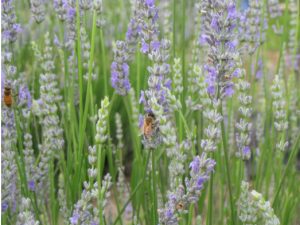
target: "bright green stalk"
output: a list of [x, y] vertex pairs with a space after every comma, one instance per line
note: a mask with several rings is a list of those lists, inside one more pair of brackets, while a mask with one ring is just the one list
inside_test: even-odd
[[175, 17], [176, 13], [176, 0], [173, 0], [173, 41], [172, 39], [173, 45], [173, 58], [175, 58], [176, 54], [176, 31], [175, 33], [176, 29], [176, 21]]
[[106, 54], [104, 40], [103, 34], [103, 30], [101, 28], [100, 33], [100, 37], [101, 51], [102, 65], [103, 69], [104, 85], [104, 92], [105, 96], [108, 96], [108, 84], [106, 62]]
[[[136, 93], [138, 94], [140, 93], [141, 77], [141, 54], [139, 50], [137, 52], [136, 62], [137, 64], [137, 74], [136, 89]], [[138, 45], [138, 49], [140, 49], [140, 42]]]
[[149, 150], [147, 151], [152, 151], [152, 190], [153, 210], [153, 214], [154, 224], [158, 224], [157, 209], [157, 200], [156, 189], [157, 185], [156, 178], [156, 166], [154, 150]]
[[276, 190], [274, 199], [272, 205], [273, 208], [275, 208], [277, 203], [279, 194], [281, 190], [283, 183], [286, 177], [294, 159], [296, 155], [300, 138], [300, 135], [298, 135], [298, 136], [290, 154], [289, 157], [287, 164], [280, 181], [279, 185]]
[[[210, 178], [209, 189], [209, 193], [208, 210], [208, 214], [206, 222], [207, 225], [212, 225], [213, 223], [213, 218], [212, 213], [213, 209], [212, 208], [214, 204], [213, 199], [213, 188], [214, 174], [212, 173]], [[214, 154], [212, 152], [212, 158], [214, 158]]]
[[97, 169], [98, 171], [97, 176], [98, 192], [99, 192], [98, 201], [99, 213], [100, 225], [104, 225], [105, 224], [104, 222], [103, 213], [102, 202], [100, 201], [101, 197], [101, 189], [102, 169], [103, 165], [102, 161], [102, 147], [103, 146], [99, 145], [97, 147]]
[[[225, 159], [226, 172], [228, 189], [229, 193], [230, 202], [231, 214], [231, 221], [233, 225], [235, 224], [235, 213], [234, 202], [233, 198], [230, 174], [229, 163], [228, 154], [227, 141], [225, 132], [225, 127], [224, 120], [222, 120], [221, 123], [221, 130], [222, 136], [223, 148]], [[220, 112], [223, 117], [222, 103], [220, 106]]]
[[54, 168], [54, 163], [52, 159], [49, 163], [50, 164], [49, 166], [50, 170], [49, 171], [50, 189], [50, 196], [51, 220], [51, 224], [56, 225], [57, 225], [58, 219], [58, 205], [57, 200], [55, 194], [55, 187], [54, 182], [55, 177]]
[[80, 119], [83, 113], [83, 80], [82, 65], [81, 54], [81, 50], [80, 25], [80, 15], [79, 4], [79, 0], [76, 0], [76, 23], [77, 37], [76, 46], [78, 65], [78, 74], [79, 88], [80, 96], [79, 105], [80, 109], [79, 111]]
[[129, 204], [133, 197], [139, 189], [139, 188], [143, 186], [144, 182], [146, 177], [148, 168], [148, 164], [150, 157], [151, 152], [149, 150], [148, 153], [144, 169], [143, 176], [142, 180], [136, 185], [134, 190], [132, 192], [129, 198], [120, 211], [120, 212], [117, 217], [114, 223], [112, 224], [115, 225], [116, 225], [120, 219], [128, 204]]

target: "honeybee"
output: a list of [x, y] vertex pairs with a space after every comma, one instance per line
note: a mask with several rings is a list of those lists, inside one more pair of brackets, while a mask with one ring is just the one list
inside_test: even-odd
[[4, 90], [4, 95], [3, 99], [4, 103], [7, 107], [11, 107], [12, 103], [13, 103], [12, 90], [12, 89], [10, 85], [5, 85]]
[[142, 129], [143, 134], [146, 139], [150, 139], [153, 134], [155, 131], [157, 127], [157, 124], [155, 116], [151, 111], [150, 113], [149, 113], [144, 117], [144, 121]]
[[178, 210], [182, 210], [184, 208], [184, 204], [182, 202], [178, 202], [176, 205], [176, 209]]
[[229, 80], [231, 78], [229, 74], [225, 74], [224, 76], [225, 80]]

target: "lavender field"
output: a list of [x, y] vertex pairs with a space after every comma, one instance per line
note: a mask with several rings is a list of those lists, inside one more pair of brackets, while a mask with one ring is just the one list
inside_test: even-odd
[[42, 0], [1, 0], [1, 210], [1, 225], [234, 225], [300, 225], [300, 0]]

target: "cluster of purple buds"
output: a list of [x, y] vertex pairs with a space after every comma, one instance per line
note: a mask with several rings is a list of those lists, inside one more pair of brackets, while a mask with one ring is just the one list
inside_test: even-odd
[[123, 95], [127, 95], [131, 87], [129, 79], [129, 62], [133, 59], [140, 34], [140, 27], [138, 22], [140, 15], [139, 5], [137, 2], [133, 8], [133, 16], [129, 22], [125, 41], [118, 40], [115, 45], [114, 52], [114, 60], [111, 65], [111, 80], [112, 86], [118, 94]]
[[66, 14], [66, 34], [65, 41], [66, 41], [65, 45], [71, 52], [74, 48], [74, 46], [76, 39], [76, 11], [75, 2], [71, 0], [64, 4], [63, 5], [67, 13]]
[[30, 1], [31, 5], [31, 10], [34, 20], [38, 23], [42, 23], [40, 22], [44, 21], [45, 17], [45, 3], [41, 0], [32, 0]]
[[129, 79], [129, 69], [128, 60], [127, 47], [126, 42], [122, 41], [117, 41], [116, 44], [114, 51], [114, 62], [112, 62], [111, 67], [111, 80], [112, 86], [116, 91], [118, 94], [122, 95], [126, 95], [129, 91], [131, 87]]
[[132, 60], [135, 52], [136, 51], [136, 47], [138, 43], [140, 32], [140, 27], [141, 27], [138, 22], [139, 22], [140, 12], [138, 6], [139, 5], [136, 5], [133, 11], [133, 16], [130, 21], [127, 29], [125, 41], [127, 44], [127, 48], [129, 59], [130, 60]]
[[139, 20], [139, 24], [141, 27], [140, 36], [141, 34], [141, 47], [140, 51], [145, 54], [150, 54], [152, 50], [158, 50], [160, 46], [160, 43], [158, 39], [158, 10], [154, 3], [154, 0], [147, 0], [143, 1], [139, 1], [141, 14]]
[[213, 96], [217, 98], [221, 98], [232, 95], [234, 91], [233, 90], [234, 85], [231, 78], [238, 76], [239, 66], [240, 66], [238, 61], [239, 57], [239, 53], [237, 48], [238, 42], [236, 31], [238, 15], [234, 1], [207, 0], [203, 2], [203, 32], [200, 37], [200, 44], [207, 46], [208, 56], [207, 63], [204, 67], [207, 74], [206, 81], [208, 85], [207, 90], [210, 96]]
[[14, 114], [13, 110], [7, 107], [3, 107], [1, 111], [1, 136], [2, 140], [1, 145], [1, 171], [2, 169], [1, 178], [1, 191], [2, 189], [1, 198], [1, 202], [2, 212], [6, 212], [9, 208], [13, 213], [16, 209], [18, 195], [18, 191], [17, 187], [18, 179], [17, 167], [15, 159], [16, 146], [17, 142], [16, 137], [16, 130]]
[[282, 14], [280, 7], [279, 1], [277, 0], [270, 0], [268, 1], [268, 5], [269, 13], [271, 18], [277, 18], [281, 16]]
[[[30, 191], [35, 191], [35, 187], [36, 179], [35, 181], [36, 176], [36, 172], [35, 159], [33, 147], [32, 136], [30, 133], [25, 133], [24, 138], [24, 159], [26, 171], [26, 176], [28, 187]], [[29, 123], [26, 125], [29, 126]]]
[[63, 22], [67, 20], [67, 12], [68, 14], [67, 10], [68, 4], [67, 0], [54, 0], [53, 3], [53, 7], [55, 11], [56, 12], [59, 19], [59, 20]]
[[148, 90], [141, 92], [140, 104], [141, 102], [144, 104], [146, 112], [151, 112], [151, 106], [148, 101], [149, 99], [154, 98], [156, 99], [159, 105], [163, 106], [164, 113], [170, 113], [168, 98], [167, 100], [167, 89], [171, 90], [171, 85], [172, 81], [167, 76], [171, 70], [170, 66], [167, 62], [169, 58], [168, 51], [170, 47], [170, 41], [166, 40], [162, 40], [160, 49], [153, 49], [149, 55], [150, 60], [153, 62], [153, 65], [148, 67], [148, 71], [150, 75], [148, 79]]
[[164, 209], [159, 209], [159, 218], [160, 224], [175, 225], [179, 224], [178, 218], [180, 214], [188, 212], [189, 206], [190, 204], [195, 203], [199, 200], [200, 195], [205, 183], [209, 180], [210, 174], [214, 171], [215, 161], [207, 157], [206, 153], [203, 152], [201, 156], [196, 156], [190, 164], [189, 166], [190, 170], [190, 178], [185, 179], [185, 187], [180, 184], [177, 188], [175, 192], [169, 193], [167, 202]]
[[241, 43], [242, 41], [243, 46], [242, 50], [246, 52], [246, 53], [253, 54], [259, 46], [263, 44], [265, 40], [265, 32], [267, 28], [267, 21], [263, 14], [263, 3], [262, 1], [254, 0], [250, 0], [249, 4], [249, 8], [242, 13], [241, 12], [239, 23], [239, 35]]
[[2, 43], [10, 43], [15, 42], [17, 38], [17, 34], [21, 32], [22, 30], [20, 24], [16, 23], [16, 16], [14, 11], [14, 7], [12, 3], [12, 0], [2, 0], [1, 3], [1, 10], [2, 8], [1, 17], [1, 23], [2, 39]]
[[19, 94], [18, 94], [19, 96], [18, 97], [20, 106], [21, 105], [26, 105], [30, 110], [32, 103], [32, 98], [27, 85], [23, 84], [25, 85], [21, 85], [19, 89]]

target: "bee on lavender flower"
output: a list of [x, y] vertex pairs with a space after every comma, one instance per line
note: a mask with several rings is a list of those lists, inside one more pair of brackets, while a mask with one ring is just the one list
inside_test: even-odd
[[142, 132], [145, 139], [150, 140], [151, 140], [152, 136], [155, 134], [158, 129], [158, 124], [155, 116], [151, 111], [144, 116], [144, 120], [142, 128]]
[[11, 86], [10, 84], [6, 84], [4, 87], [4, 95], [3, 100], [5, 105], [10, 108], [11, 107], [13, 103], [12, 90]]
[[180, 211], [184, 209], [185, 205], [184, 207], [183, 201], [182, 203], [181, 201], [177, 203], [176, 206], [176, 210]]

